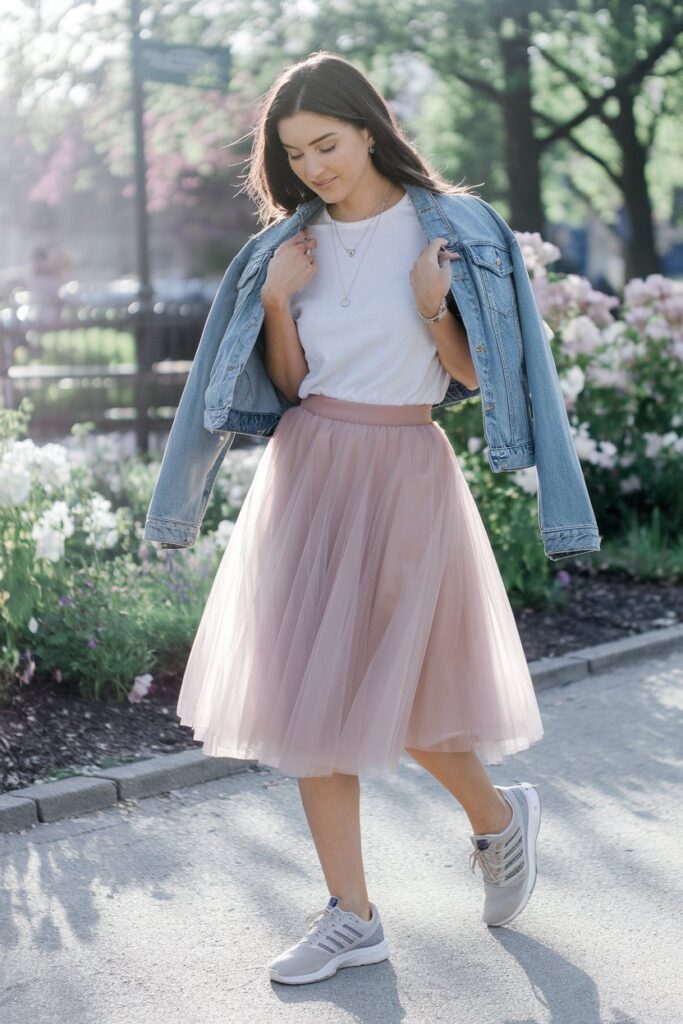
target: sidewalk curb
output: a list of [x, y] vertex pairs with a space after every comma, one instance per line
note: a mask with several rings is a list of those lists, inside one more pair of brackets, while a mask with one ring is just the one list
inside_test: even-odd
[[[71, 777], [49, 782], [40, 782], [0, 795], [0, 833], [20, 832], [41, 823], [48, 823], [111, 806], [120, 801], [151, 796], [244, 771], [258, 761], [209, 756], [200, 747], [173, 754], [161, 755], [111, 768], [86, 769]], [[664, 656], [683, 646], [683, 623], [577, 650], [569, 655], [544, 658], [528, 663], [535, 691], [568, 684], [646, 657]]]

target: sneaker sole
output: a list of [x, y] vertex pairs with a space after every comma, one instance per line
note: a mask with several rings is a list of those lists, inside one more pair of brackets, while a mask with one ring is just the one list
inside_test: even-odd
[[529, 814], [529, 825], [527, 839], [527, 853], [529, 864], [529, 873], [522, 900], [515, 910], [504, 919], [493, 923], [487, 921], [488, 927], [497, 927], [507, 924], [520, 914], [527, 904], [534, 890], [537, 878], [537, 867], [536, 844], [538, 834], [540, 829], [541, 813], [541, 805], [540, 796], [536, 787], [528, 783], [522, 783], [518, 786], [525, 791], [525, 797], [527, 801]]
[[297, 976], [283, 976], [275, 969], [269, 967], [269, 974], [271, 979], [284, 984], [304, 984], [326, 979], [334, 975], [339, 969], [354, 966], [368, 965], [380, 962], [388, 958], [390, 954], [388, 943], [386, 939], [376, 945], [348, 951], [333, 958], [316, 972]]

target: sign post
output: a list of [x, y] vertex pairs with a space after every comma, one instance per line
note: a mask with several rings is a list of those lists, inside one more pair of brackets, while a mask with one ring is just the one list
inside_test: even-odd
[[225, 48], [175, 44], [140, 37], [140, 14], [141, 0], [130, 0], [131, 34], [132, 95], [135, 160], [135, 208], [137, 263], [139, 282], [139, 303], [135, 330], [138, 376], [136, 392], [137, 436], [139, 449], [147, 453], [149, 431], [147, 401], [147, 381], [153, 359], [148, 341], [152, 330], [153, 289], [150, 278], [149, 238], [144, 127], [144, 81], [150, 80], [198, 88], [227, 91], [231, 68], [231, 51]]

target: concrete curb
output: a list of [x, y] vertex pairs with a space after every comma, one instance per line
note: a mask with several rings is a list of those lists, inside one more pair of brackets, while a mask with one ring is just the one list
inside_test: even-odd
[[[208, 756], [200, 747], [173, 754], [162, 755], [108, 769], [85, 769], [77, 775], [51, 782], [41, 782], [0, 795], [0, 833], [14, 832], [114, 805], [120, 800], [143, 798], [243, 771], [257, 761]], [[540, 659], [529, 663], [529, 670], [536, 691], [568, 684], [595, 674], [649, 657], [664, 656], [683, 646], [683, 623], [582, 649], [567, 655]]]
[[683, 646], [683, 624], [657, 629], [632, 636], [584, 648], [563, 656], [544, 658], [528, 663], [535, 690], [539, 691], [557, 685], [565, 685], [574, 681], [618, 667], [623, 664], [649, 657], [663, 656]]

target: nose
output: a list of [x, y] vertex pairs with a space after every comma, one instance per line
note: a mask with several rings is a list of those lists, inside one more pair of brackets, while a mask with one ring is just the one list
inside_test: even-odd
[[309, 181], [318, 182], [326, 180], [333, 175], [322, 165], [317, 161], [312, 161], [306, 165], [306, 174]]

